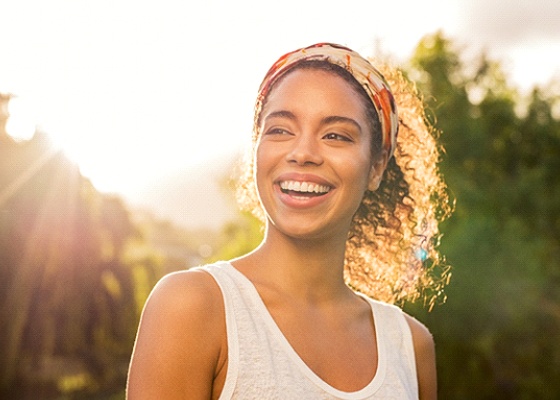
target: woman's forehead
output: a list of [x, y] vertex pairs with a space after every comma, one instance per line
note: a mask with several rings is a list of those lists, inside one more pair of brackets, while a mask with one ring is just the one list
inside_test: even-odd
[[364, 101], [356, 89], [340, 76], [333, 72], [316, 69], [299, 69], [288, 73], [272, 87], [265, 100], [261, 112], [261, 119], [267, 114], [272, 112], [289, 111], [300, 109], [315, 110], [328, 110], [335, 113], [348, 113], [354, 115], [364, 116], [365, 110]]

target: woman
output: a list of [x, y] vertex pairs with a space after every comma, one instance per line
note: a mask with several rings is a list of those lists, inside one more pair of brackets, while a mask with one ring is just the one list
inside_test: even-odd
[[[414, 92], [395, 72], [389, 72], [398, 89], [394, 96], [382, 75], [366, 60], [348, 48], [323, 42], [288, 54], [277, 60], [261, 84], [255, 110], [253, 155], [242, 185], [246, 202], [265, 222], [265, 238], [257, 249], [241, 258], [170, 274], [158, 283], [145, 306], [131, 363], [127, 393], [129, 399], [380, 399], [437, 398], [434, 341], [425, 326], [389, 303], [418, 298], [421, 293], [441, 290], [442, 282], [431, 277], [430, 268], [440, 263], [435, 247], [438, 218], [448, 213], [444, 185], [435, 166], [438, 155], [437, 146], [424, 122], [421, 104]], [[398, 118], [395, 101], [404, 108]]]

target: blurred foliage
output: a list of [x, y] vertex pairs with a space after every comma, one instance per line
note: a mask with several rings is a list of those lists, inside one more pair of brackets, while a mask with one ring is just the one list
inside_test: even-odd
[[229, 222], [223, 227], [219, 238], [219, 244], [218, 251], [205, 261], [212, 262], [232, 259], [248, 253], [255, 249], [261, 242], [263, 238], [263, 225], [261, 221], [255, 217], [250, 212], [244, 211], [240, 213], [240, 218], [236, 221]]
[[[441, 167], [456, 202], [456, 213], [442, 225], [443, 238], [441, 248], [453, 267], [447, 302], [429, 312], [419, 304], [408, 304], [404, 308], [429, 326], [436, 339], [440, 399], [555, 399], [560, 397], [560, 194], [560, 83], [555, 82], [524, 95], [510, 85], [499, 64], [483, 54], [467, 61], [454, 43], [439, 32], [422, 38], [406, 70], [424, 95], [428, 118], [441, 133], [441, 141], [446, 150]], [[224, 226], [221, 232], [188, 232], [141, 210], [129, 210], [120, 198], [99, 193], [63, 155], [52, 150], [45, 136], [38, 132], [30, 142], [15, 142], [6, 135], [0, 119], [0, 360], [0, 398], [121, 398], [139, 315], [152, 287], [163, 274], [209, 261], [233, 258], [253, 249], [263, 237], [260, 223], [247, 214]]]
[[4, 124], [0, 123], [0, 360], [0, 398], [110, 398], [113, 393], [123, 393], [128, 365], [140, 314], [147, 297], [158, 279], [169, 271], [186, 268], [200, 262], [198, 247], [210, 234], [188, 232], [145, 212], [130, 212], [120, 198], [99, 193], [69, 160], [61, 153], [53, 150], [46, 136], [38, 131], [30, 141], [16, 142], [7, 135]]
[[446, 151], [441, 167], [457, 202], [455, 215], [443, 224], [442, 250], [453, 267], [453, 277], [447, 290], [448, 302], [430, 313], [410, 304], [407, 309], [427, 323], [435, 336], [437, 348], [440, 397], [447, 399], [555, 399], [560, 397], [560, 255], [560, 124], [560, 87], [553, 82], [546, 88], [535, 88], [525, 97], [508, 84], [500, 65], [483, 54], [476, 60], [463, 60], [452, 42], [440, 33], [424, 37], [410, 62], [409, 75], [416, 78], [428, 109], [428, 117], [441, 133], [441, 141]]

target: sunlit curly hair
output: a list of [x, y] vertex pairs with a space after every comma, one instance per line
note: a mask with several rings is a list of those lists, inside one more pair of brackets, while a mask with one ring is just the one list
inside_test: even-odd
[[[445, 182], [437, 167], [442, 150], [437, 141], [437, 133], [426, 121], [422, 100], [414, 85], [397, 69], [382, 65], [379, 69], [391, 87], [398, 108], [399, 118], [399, 131], [394, 155], [389, 161], [379, 188], [375, 191], [367, 191], [353, 219], [346, 246], [344, 277], [350, 287], [371, 297], [385, 302], [401, 304], [422, 299], [430, 309], [437, 303], [445, 300], [444, 288], [450, 277], [449, 268], [438, 250], [440, 235], [438, 223], [450, 215], [452, 209]], [[258, 198], [254, 176], [254, 153], [259, 136], [260, 113], [266, 102], [266, 98], [257, 100], [255, 108], [252, 147], [243, 161], [237, 183], [237, 198], [242, 209], [250, 211], [264, 223], [265, 215]], [[299, 69], [318, 69], [332, 72], [349, 82], [360, 95], [365, 105], [372, 136], [372, 158], [381, 155], [381, 130], [376, 110], [367, 93], [348, 71], [337, 65], [317, 60], [304, 62], [287, 72], [275, 82], [274, 86], [292, 72]]]

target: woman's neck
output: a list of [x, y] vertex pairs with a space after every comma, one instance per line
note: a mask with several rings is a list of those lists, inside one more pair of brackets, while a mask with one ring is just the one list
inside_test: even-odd
[[331, 300], [342, 295], [347, 295], [348, 289], [344, 282], [343, 275], [345, 248], [346, 244], [344, 238], [321, 240], [323, 239], [298, 239], [289, 237], [269, 228], [261, 245], [254, 251], [246, 256], [234, 261], [234, 265], [258, 286], [259, 284], [268, 286], [292, 296], [311, 301], [318, 301]]

